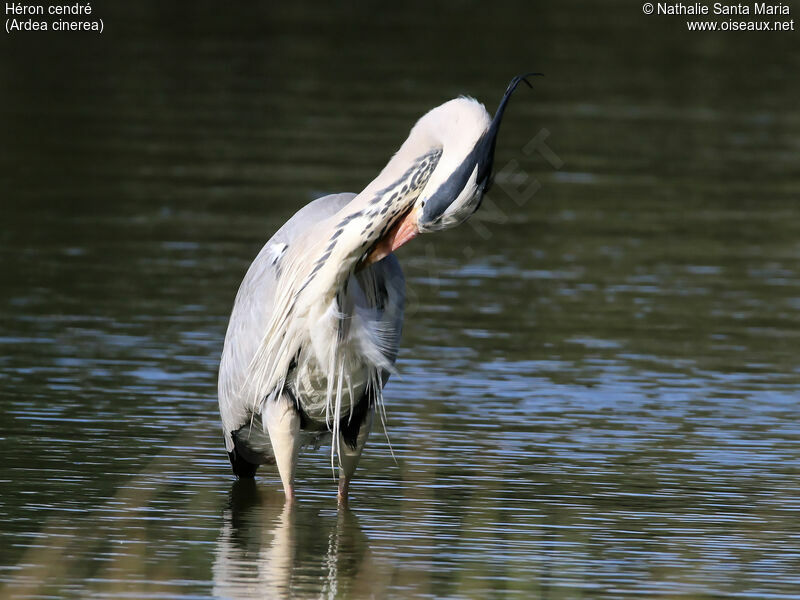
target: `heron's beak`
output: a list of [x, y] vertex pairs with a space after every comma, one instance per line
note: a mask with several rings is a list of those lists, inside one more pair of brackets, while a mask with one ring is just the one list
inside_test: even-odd
[[391, 227], [384, 237], [379, 240], [368, 254], [362, 264], [365, 266], [372, 264], [384, 258], [415, 237], [419, 232], [417, 225], [417, 207], [413, 207]]
[[508, 85], [488, 130], [481, 140], [478, 146], [478, 168], [477, 181], [481, 182], [484, 192], [488, 191], [492, 181], [492, 172], [496, 142], [503, 116], [507, 105], [513, 93], [519, 84], [523, 82], [532, 89], [532, 85], [527, 78], [533, 76], [543, 76], [542, 73], [531, 72], [514, 77]]

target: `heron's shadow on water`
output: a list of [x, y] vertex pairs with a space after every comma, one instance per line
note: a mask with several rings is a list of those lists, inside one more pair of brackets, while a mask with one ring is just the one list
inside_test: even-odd
[[316, 502], [285, 504], [283, 494], [261, 488], [253, 479], [237, 481], [232, 485], [217, 541], [213, 571], [215, 595], [233, 598], [257, 598], [285, 596], [303, 590], [309, 594], [355, 592], [359, 589], [369, 590], [370, 580], [376, 566], [372, 560], [367, 539], [360, 526], [356, 516], [349, 508], [322, 507]]

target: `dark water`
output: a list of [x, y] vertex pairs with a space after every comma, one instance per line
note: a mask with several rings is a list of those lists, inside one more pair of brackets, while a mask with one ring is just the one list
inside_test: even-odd
[[[389, 10], [383, 5], [296, 7], [271, 3], [123, 3], [93, 6], [106, 23], [103, 36], [3, 35], [0, 59], [0, 175], [2, 179], [0, 383], [0, 597], [187, 598], [191, 597], [784, 598], [800, 598], [800, 272], [800, 97], [798, 32], [689, 34], [680, 18], [644, 16], [638, 3], [519, 3], [494, 6], [462, 1]], [[326, 452], [307, 453], [301, 458], [298, 507], [287, 512], [276, 475], [266, 470], [255, 487], [234, 485], [221, 441], [214, 383], [228, 313], [245, 267], [271, 233], [300, 205], [327, 191], [358, 191], [383, 165], [421, 113], [451, 97], [469, 92], [493, 110], [509, 77], [532, 68], [547, 74], [513, 99], [497, 149], [498, 180], [485, 207], [468, 226], [415, 241], [401, 251], [410, 297], [398, 378], [387, 387], [389, 433], [397, 463], [381, 431], [374, 432], [352, 489], [351, 511], [338, 511]]]

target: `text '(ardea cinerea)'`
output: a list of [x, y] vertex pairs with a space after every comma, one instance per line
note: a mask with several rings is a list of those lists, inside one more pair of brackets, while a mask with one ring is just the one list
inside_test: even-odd
[[338, 502], [347, 501], [349, 484], [370, 431], [375, 414], [385, 415], [382, 390], [394, 368], [403, 320], [406, 282], [394, 251], [420, 233], [440, 231], [461, 224], [477, 210], [491, 181], [495, 145], [504, 110], [514, 89], [531, 74], [512, 78], [493, 119], [479, 102], [466, 96], [451, 100], [421, 116], [408, 137], [377, 177], [359, 194], [340, 193], [319, 198], [302, 208], [274, 234], [251, 264], [238, 290], [225, 338], [218, 378], [219, 405], [227, 451], [236, 477], [253, 477], [259, 464], [276, 463], [288, 502], [294, 499], [294, 477], [300, 447], [331, 441], [331, 460], [339, 463]]

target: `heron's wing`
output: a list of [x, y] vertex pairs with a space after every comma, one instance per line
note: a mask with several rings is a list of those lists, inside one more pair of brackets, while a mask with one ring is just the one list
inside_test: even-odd
[[[362, 302], [366, 308], [373, 309], [376, 313], [377, 325], [380, 329], [381, 345], [381, 351], [388, 363], [394, 364], [396, 360], [402, 331], [405, 301], [405, 279], [399, 262], [393, 253], [380, 261], [356, 273], [355, 277], [364, 293], [363, 299], [357, 300], [357, 304]], [[383, 384], [388, 378], [388, 371], [383, 374]], [[376, 360], [372, 364], [380, 364]]]
[[234, 448], [230, 433], [246, 424], [250, 417], [248, 399], [252, 397], [248, 388], [248, 367], [259, 346], [272, 314], [276, 282], [281, 268], [281, 260], [289, 246], [302, 240], [314, 225], [334, 214], [355, 197], [351, 192], [321, 197], [302, 208], [280, 228], [264, 246], [248, 269], [236, 296], [225, 339], [220, 366], [218, 382], [218, 399], [228, 452]]

